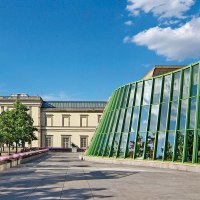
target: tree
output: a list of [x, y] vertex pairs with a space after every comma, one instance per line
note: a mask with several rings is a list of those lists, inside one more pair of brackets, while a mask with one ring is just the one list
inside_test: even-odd
[[[33, 120], [31, 116], [27, 113], [28, 109], [27, 107], [18, 101], [17, 100], [14, 104], [14, 108], [11, 110], [3, 112], [0, 116], [0, 133], [3, 137], [3, 142], [4, 142], [8, 145], [9, 149], [9, 154], [10, 152], [10, 146], [12, 146], [14, 142], [15, 143], [16, 151], [17, 154], [18, 148], [20, 144], [24, 149], [25, 145], [25, 141], [26, 142], [30, 143], [32, 140], [36, 140], [37, 139], [34, 133], [34, 132], [38, 130], [33, 126]], [[1, 141], [1, 136], [0, 139]]]

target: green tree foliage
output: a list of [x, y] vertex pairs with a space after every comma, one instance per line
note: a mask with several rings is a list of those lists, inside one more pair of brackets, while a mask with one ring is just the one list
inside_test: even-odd
[[33, 120], [31, 116], [27, 113], [28, 109], [27, 107], [18, 101], [17, 100], [14, 104], [14, 108], [11, 110], [2, 112], [0, 116], [0, 145], [4, 144], [5, 142], [9, 148], [9, 154], [10, 152], [10, 146], [13, 146], [15, 143], [16, 151], [16, 153], [19, 145], [23, 147], [25, 146], [25, 142], [26, 142], [30, 143], [32, 140], [36, 140], [37, 139], [34, 133], [34, 131], [38, 131], [37, 130], [33, 125]]

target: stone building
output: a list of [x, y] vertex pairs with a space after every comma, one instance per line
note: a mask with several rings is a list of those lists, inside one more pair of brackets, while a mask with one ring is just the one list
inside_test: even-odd
[[48, 147], [67, 148], [71, 148], [72, 143], [83, 149], [87, 147], [91, 139], [100, 120], [102, 114], [107, 102], [103, 101], [44, 101], [41, 97], [37, 96], [30, 96], [26, 94], [14, 94], [10, 96], [0, 96], [0, 105], [1, 111], [12, 109], [14, 101], [18, 100], [29, 108], [29, 113], [32, 117], [34, 121], [34, 126], [39, 130], [35, 133], [38, 139], [38, 140], [33, 141], [31, 145], [33, 147]]

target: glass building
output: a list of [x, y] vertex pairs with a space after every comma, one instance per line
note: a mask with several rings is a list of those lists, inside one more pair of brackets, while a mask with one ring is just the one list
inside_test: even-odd
[[119, 158], [133, 159], [154, 160], [198, 163], [200, 160], [200, 78], [199, 62], [197, 62], [175, 71], [151, 78], [152, 79], [145, 79], [125, 85], [114, 91], [104, 111], [102, 118], [87, 152], [87, 155], [92, 156], [110, 157]]

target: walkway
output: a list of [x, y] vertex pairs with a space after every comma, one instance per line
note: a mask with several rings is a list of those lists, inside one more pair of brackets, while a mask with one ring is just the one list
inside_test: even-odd
[[95, 199], [116, 200], [176, 200], [200, 200], [200, 174], [198, 173], [176, 171], [170, 170], [125, 166], [92, 163], [78, 160], [78, 154], [68, 153], [51, 153], [46, 157], [31, 163], [21, 165], [15, 168], [9, 169], [0, 173], [0, 200], [16, 200], [21, 199], [25, 200], [50, 199], [54, 200], [58, 199], [81, 200]]

